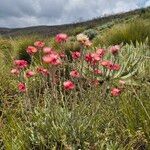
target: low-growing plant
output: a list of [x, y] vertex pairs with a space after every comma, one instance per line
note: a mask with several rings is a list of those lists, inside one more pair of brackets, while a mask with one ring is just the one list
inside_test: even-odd
[[83, 33], [88, 36], [89, 39], [91, 40], [97, 36], [98, 32], [96, 30], [92, 29], [89, 29], [83, 32]]

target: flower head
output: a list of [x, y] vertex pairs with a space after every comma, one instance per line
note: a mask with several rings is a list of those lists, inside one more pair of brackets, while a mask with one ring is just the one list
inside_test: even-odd
[[66, 54], [63, 52], [59, 54], [60, 58], [66, 58]]
[[18, 88], [20, 92], [26, 92], [26, 87], [25, 83], [20, 82], [18, 85]]
[[26, 77], [29, 78], [33, 77], [36, 73], [33, 71], [27, 71], [26, 73]]
[[96, 53], [89, 53], [85, 55], [85, 58], [86, 62], [91, 63], [93, 65], [94, 65], [101, 60], [100, 56]]
[[108, 69], [116, 71], [120, 70], [120, 68], [121, 68], [119, 64], [114, 64], [110, 61], [106, 60], [104, 61], [102, 61], [101, 64], [102, 66], [107, 68]]
[[101, 64], [104, 68], [105, 67], [109, 69], [112, 68], [113, 64], [112, 62], [108, 60], [105, 60], [101, 62]]
[[80, 77], [80, 73], [76, 70], [74, 70], [70, 72], [70, 76], [71, 76], [75, 78], [79, 78]]
[[20, 72], [19, 70], [15, 68], [16, 69], [12, 69], [11, 71], [11, 74], [18, 76]]
[[120, 70], [120, 68], [121, 68], [119, 64], [113, 64], [111, 68], [109, 69], [116, 71]]
[[75, 87], [75, 85], [72, 81], [68, 80], [69, 81], [65, 81], [63, 84], [65, 90], [73, 90]]
[[113, 88], [111, 91], [111, 95], [114, 96], [119, 96], [121, 94], [121, 90], [118, 88]]
[[57, 54], [52, 54], [54, 53], [43, 56], [43, 61], [46, 63], [54, 65], [60, 65], [61, 64], [61, 60], [59, 55]]
[[110, 52], [114, 55], [118, 54], [118, 53], [120, 49], [120, 45], [114, 45], [116, 46], [112, 46], [110, 49]]
[[49, 47], [44, 47], [43, 49], [43, 53], [46, 54], [51, 54], [53, 51], [53, 49]]
[[81, 33], [77, 35], [77, 41], [81, 43], [83, 45], [87, 47], [89, 47], [93, 44], [92, 43], [87, 36], [87, 35]]
[[84, 34], [81, 33], [77, 35], [77, 41], [82, 43], [86, 43], [84, 42], [89, 41], [89, 38]]
[[43, 48], [45, 45], [45, 43], [41, 41], [37, 41], [34, 43], [34, 47], [35, 46], [39, 48]]
[[97, 49], [96, 53], [98, 54], [101, 59], [105, 54], [107, 52], [105, 50], [100, 48], [101, 49]]
[[61, 33], [59, 34], [57, 34], [55, 38], [55, 41], [58, 43], [66, 42], [68, 38], [67, 34]]
[[95, 63], [99, 61], [100, 61], [101, 58], [100, 58], [99, 54], [95, 53], [93, 53], [91, 54], [93, 61], [93, 63]]
[[86, 62], [91, 63], [93, 59], [92, 55], [93, 54], [89, 53], [85, 55], [85, 60]]
[[37, 70], [37, 72], [43, 75], [44, 76], [48, 76], [49, 74], [48, 70], [42, 67], [38, 67]]
[[95, 71], [94, 69], [94, 74], [98, 75], [102, 75], [102, 71], [98, 69], [96, 69]]
[[24, 60], [16, 60], [15, 59], [14, 64], [18, 69], [23, 69], [27, 67], [28, 66], [28, 62]]
[[36, 53], [37, 52], [37, 48], [33, 46], [28, 46], [28, 49], [27, 47], [26, 52], [30, 55], [32, 55]]
[[81, 57], [81, 53], [77, 51], [73, 52], [72, 53], [72, 57], [73, 59], [77, 59]]

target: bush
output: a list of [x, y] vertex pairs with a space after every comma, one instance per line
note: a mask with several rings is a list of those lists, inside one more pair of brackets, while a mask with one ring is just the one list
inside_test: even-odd
[[149, 29], [150, 23], [148, 21], [144, 20], [136, 20], [138, 21], [134, 21], [131, 23], [117, 25], [112, 28], [106, 32], [102, 35], [101, 35], [94, 39], [94, 45], [96, 46], [100, 44], [101, 45], [112, 45], [119, 44], [123, 42], [124, 44], [128, 43], [129, 45], [132, 41], [135, 45], [137, 41], [141, 43], [141, 42], [143, 43], [148, 36], [149, 40], [148, 42], [150, 46], [150, 27]]
[[92, 29], [89, 29], [85, 31], [84, 30], [83, 34], [87, 35], [90, 40], [91, 40], [97, 36], [97, 34], [98, 34], [96, 30]]

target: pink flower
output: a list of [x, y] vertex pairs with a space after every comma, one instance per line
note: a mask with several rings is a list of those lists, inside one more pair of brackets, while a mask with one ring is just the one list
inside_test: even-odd
[[37, 70], [38, 73], [40, 73], [45, 76], [48, 76], [49, 74], [48, 70], [42, 67], [38, 67]]
[[70, 76], [71, 76], [75, 78], [79, 78], [80, 77], [80, 73], [76, 70], [74, 70], [70, 72]]
[[18, 88], [20, 92], [26, 92], [26, 87], [25, 83], [21, 83], [21, 82], [18, 84]]
[[36, 53], [37, 52], [37, 48], [33, 46], [28, 46], [28, 49], [27, 47], [26, 52], [30, 55], [32, 55]]
[[61, 33], [59, 34], [57, 34], [55, 38], [55, 41], [58, 43], [66, 42], [66, 41], [68, 38], [67, 34]]
[[17, 69], [12, 69], [11, 72], [11, 74], [13, 74], [17, 76], [19, 75], [20, 71]]
[[45, 43], [41, 41], [37, 41], [34, 43], [34, 47], [35, 46], [39, 48], [43, 48], [45, 45]]
[[114, 96], [119, 96], [121, 94], [121, 90], [117, 88], [113, 88], [111, 91], [111, 95]]
[[27, 67], [28, 63], [27, 61], [23, 60], [16, 60], [15, 59], [14, 64], [18, 69], [23, 69]]
[[93, 59], [92, 55], [93, 54], [89, 53], [85, 55], [85, 58], [86, 62], [91, 63]]
[[52, 48], [48, 47], [44, 47], [43, 49], [43, 53], [46, 54], [51, 54], [53, 50]]
[[102, 71], [97, 69], [95, 71], [94, 69], [94, 74], [98, 75], [102, 75]]
[[111, 68], [109, 69], [116, 71], [120, 70], [120, 68], [121, 68], [119, 64], [113, 64]]
[[107, 52], [103, 49], [97, 49], [96, 53], [98, 54], [101, 59], [105, 54]]
[[113, 64], [111, 61], [105, 60], [101, 62], [101, 64], [102, 66], [107, 68], [110, 69], [112, 68]]
[[97, 53], [93, 53], [91, 54], [93, 62], [95, 63], [99, 61], [100, 61], [101, 58], [100, 57]]
[[43, 61], [46, 63], [54, 65], [60, 65], [61, 64], [61, 60], [58, 54], [51, 54], [43, 56]]
[[33, 71], [27, 71], [26, 73], [26, 77], [29, 78], [33, 77], [36, 73]]
[[101, 60], [100, 56], [96, 53], [89, 53], [85, 55], [85, 60], [89, 63], [93, 64], [94, 65]]
[[72, 53], [72, 57], [73, 59], [77, 59], [81, 57], [81, 53], [77, 51], [73, 52]]
[[63, 52], [59, 54], [60, 58], [66, 58], [65, 52], [64, 54]]
[[119, 64], [114, 64], [110, 61], [105, 60], [107, 61], [103, 61], [102, 60], [101, 65], [111, 70], [117, 71], [121, 69], [119, 68], [121, 68]]
[[110, 52], [114, 55], [118, 54], [119, 50], [120, 50], [120, 46], [118, 45], [114, 45], [116, 46], [112, 46], [110, 49]]
[[63, 84], [65, 90], [73, 90], [75, 87], [75, 85], [72, 81], [68, 80], [69, 81], [65, 81]]

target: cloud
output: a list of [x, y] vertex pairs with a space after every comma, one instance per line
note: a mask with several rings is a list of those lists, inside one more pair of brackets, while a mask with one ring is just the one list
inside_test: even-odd
[[146, 7], [150, 6], [150, 0], [145, 3], [145, 7]]
[[1, 0], [0, 11], [0, 26], [7, 27], [23, 27], [27, 26], [44, 25], [48, 25], [61, 24], [75, 22], [78, 20], [85, 20], [101, 16], [105, 14], [109, 14], [128, 11], [128, 10], [135, 9], [142, 6], [148, 6], [150, 5], [150, 1], [148, 0], [106, 0], [53, 0]]

